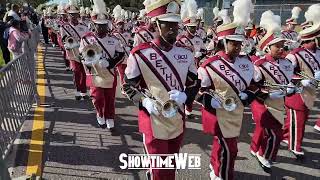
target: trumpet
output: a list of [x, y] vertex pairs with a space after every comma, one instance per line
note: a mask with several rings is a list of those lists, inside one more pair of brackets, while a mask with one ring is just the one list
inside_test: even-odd
[[225, 110], [230, 112], [235, 110], [236, 109], [238, 105], [237, 106], [236, 98], [232, 96], [226, 97], [223, 96], [217, 92], [211, 89], [208, 90], [210, 91], [203, 92], [209, 94], [211, 97], [219, 101], [222, 106]]
[[302, 91], [303, 90], [299, 87], [301, 86], [297, 86], [289, 84], [286, 85], [284, 84], [270, 83], [272, 82], [265, 81], [263, 85], [263, 87], [267, 88], [267, 91], [268, 93], [273, 90], [281, 90], [286, 93], [287, 93], [287, 88], [291, 88], [295, 89], [295, 92], [298, 93]]
[[133, 87], [134, 90], [141, 93], [144, 97], [152, 99], [154, 101], [156, 110], [164, 117], [167, 118], [172, 118], [177, 115], [179, 107], [179, 105], [173, 100], [168, 100], [164, 102], [160, 99], [159, 98], [152, 95], [149, 90], [145, 89], [138, 90], [137, 88]]

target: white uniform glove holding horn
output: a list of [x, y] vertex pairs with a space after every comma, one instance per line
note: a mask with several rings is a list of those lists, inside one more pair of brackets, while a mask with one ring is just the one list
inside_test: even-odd
[[187, 98], [187, 95], [183, 92], [176, 90], [172, 90], [168, 92], [169, 96], [170, 99], [176, 101], [178, 105], [183, 105], [185, 102]]
[[314, 75], [314, 78], [318, 80], [320, 80], [320, 71], [316, 71]]
[[273, 91], [269, 93], [269, 97], [272, 99], [279, 99], [284, 97], [285, 95], [285, 93], [281, 90], [277, 90]]
[[142, 102], [143, 107], [145, 107], [149, 114], [153, 114], [158, 116], [160, 114], [156, 108], [153, 100], [149, 98], [144, 98]]
[[106, 60], [99, 60], [99, 66], [103, 68], [105, 68], [109, 67], [109, 62]]
[[215, 109], [223, 108], [222, 107], [221, 102], [215, 98], [212, 98], [211, 101], [211, 107]]

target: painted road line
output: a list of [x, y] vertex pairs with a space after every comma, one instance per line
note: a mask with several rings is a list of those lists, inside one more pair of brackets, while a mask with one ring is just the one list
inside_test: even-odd
[[[27, 167], [26, 174], [30, 175], [34, 174], [38, 176], [41, 176], [42, 164], [43, 148], [44, 142], [43, 135], [44, 137], [44, 115], [45, 109], [46, 108], [39, 106], [35, 108], [34, 114], [37, 114], [34, 117], [33, 121], [32, 134], [29, 146], [29, 150]], [[38, 45], [37, 50], [37, 60], [36, 64], [37, 66], [37, 72], [36, 70], [37, 76], [37, 91], [39, 95], [40, 103], [40, 104], [44, 104], [45, 102], [45, 81], [44, 58], [44, 47], [40, 45]]]

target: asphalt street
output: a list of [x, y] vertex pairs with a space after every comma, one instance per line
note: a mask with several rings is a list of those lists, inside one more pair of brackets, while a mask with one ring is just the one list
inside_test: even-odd
[[[142, 135], [138, 132], [137, 115], [137, 108], [121, 94], [118, 87], [116, 102], [116, 114], [115, 125], [116, 133], [111, 134], [107, 129], [101, 129], [96, 126], [95, 112], [90, 100], [75, 101], [74, 96], [74, 90], [71, 72], [66, 72], [61, 51], [57, 48], [47, 46], [44, 59], [45, 67], [46, 105], [45, 109], [44, 150], [41, 167], [43, 179], [55, 180], [60, 179], [66, 180], [87, 179], [145, 179], [145, 170], [120, 170], [119, 154], [123, 153], [134, 154], [143, 154]], [[239, 151], [235, 166], [235, 179], [270, 180], [282, 179], [311, 180], [320, 179], [320, 134], [313, 131], [313, 126], [319, 112], [320, 102], [317, 100], [315, 109], [311, 111], [311, 115], [307, 123], [303, 147], [306, 155], [304, 161], [297, 161], [292, 154], [287, 151], [285, 144], [281, 144], [281, 149], [278, 154], [277, 161], [272, 168], [272, 174], [265, 173], [254, 158], [250, 156], [249, 147], [254, 126], [251, 116], [250, 109], [246, 109], [238, 145]], [[212, 137], [203, 133], [200, 113], [196, 110], [194, 119], [188, 119], [181, 152], [196, 154], [201, 154], [201, 170], [178, 170], [177, 179], [182, 180], [209, 179], [209, 164], [212, 145]], [[32, 111], [25, 122], [20, 135], [14, 146], [14, 151], [11, 155], [11, 160], [10, 164], [13, 177], [25, 175], [28, 158], [29, 146], [32, 130], [32, 118], [37, 115]]]

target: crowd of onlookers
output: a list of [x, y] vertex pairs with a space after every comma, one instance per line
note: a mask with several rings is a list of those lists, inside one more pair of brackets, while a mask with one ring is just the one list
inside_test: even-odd
[[[31, 32], [36, 26], [39, 22], [37, 14], [34, 9], [27, 4], [25, 4], [22, 6], [15, 4], [8, 3], [4, 6], [0, 4], [0, 45], [2, 53], [3, 58], [6, 63], [15, 58], [23, 53], [22, 43], [27, 40], [31, 37]], [[12, 54], [12, 57], [9, 55]]]

